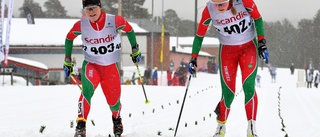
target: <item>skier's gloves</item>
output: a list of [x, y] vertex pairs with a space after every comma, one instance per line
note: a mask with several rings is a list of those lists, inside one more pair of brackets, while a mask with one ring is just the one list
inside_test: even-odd
[[188, 70], [190, 74], [194, 74], [196, 72], [197, 62], [197, 58], [191, 58], [191, 59], [187, 67], [188, 67]]
[[259, 41], [258, 42], [258, 47], [259, 45], [258, 50], [259, 54], [259, 58], [262, 58], [265, 62], [267, 65], [269, 61], [268, 49], [267, 51], [266, 41], [267, 40], [263, 39]]
[[139, 49], [139, 45], [137, 43], [136, 45], [132, 47], [132, 54], [130, 54], [130, 55], [132, 59], [133, 63], [139, 63], [141, 58], [141, 53]]
[[72, 58], [66, 57], [64, 62], [63, 67], [66, 78], [70, 77], [69, 76], [73, 71], [73, 65], [71, 59]]

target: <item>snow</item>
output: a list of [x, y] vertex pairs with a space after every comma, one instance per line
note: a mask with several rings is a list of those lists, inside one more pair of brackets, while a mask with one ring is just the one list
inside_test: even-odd
[[[27, 84], [25, 79], [21, 77], [15, 76], [13, 76], [13, 85], [11, 85], [11, 76], [7, 75], [5, 76], [1, 75], [0, 80], [0, 89], [2, 89], [4, 85], [7, 86], [26, 86]], [[29, 84], [28, 82], [29, 86], [32, 86], [32, 83], [29, 82]], [[2, 90], [0, 91], [1, 93], [2, 91]]]
[[[1, 100], [0, 107], [0, 137], [60, 137], [73, 136], [74, 132], [75, 123], [73, 128], [70, 128], [71, 121], [75, 122], [77, 116], [77, 103], [80, 91], [76, 85], [42, 86], [2, 86], [1, 82], [0, 91]], [[320, 137], [320, 89], [315, 88], [309, 89], [304, 87], [298, 88], [296, 86], [298, 76], [296, 70], [295, 75], [290, 75], [289, 68], [277, 68], [277, 83], [271, 83], [271, 78], [267, 68], [261, 70], [259, 67], [258, 73], [261, 77], [261, 88], [256, 88], [258, 94], [259, 104], [257, 119], [257, 130], [260, 137], [280, 137], [286, 134], [291, 137]], [[173, 137], [175, 132], [169, 128], [175, 129], [186, 88], [181, 86], [174, 87], [162, 86], [145, 86], [145, 88], [150, 104], [146, 104], [141, 85], [122, 85], [122, 110], [121, 114], [124, 126], [124, 135], [127, 137], [160, 137], [157, 133], [161, 133], [161, 137]], [[191, 78], [190, 85], [187, 94], [177, 133], [177, 137], [211, 137], [215, 131], [216, 125], [215, 115], [213, 111], [217, 103], [221, 97], [221, 91], [219, 75], [215, 74], [208, 74], [199, 72], [196, 78]], [[92, 99], [92, 105], [87, 124], [87, 137], [105, 137], [112, 132], [112, 128], [111, 113], [105, 99], [100, 87], [98, 87]], [[239, 72], [237, 79], [237, 94], [233, 102], [227, 125], [226, 137], [246, 137], [247, 122], [244, 107], [244, 95], [241, 89], [241, 76]], [[42, 133], [39, 132], [41, 125], [46, 127]], [[282, 124], [281, 117], [285, 128], [282, 132]], [[95, 127], [90, 121], [94, 119]], [[281, 119], [279, 116], [279, 107]]]
[[44, 64], [40, 62], [27, 59], [12, 57], [9, 56], [8, 59], [9, 60], [17, 62], [24, 64], [33, 66], [39, 68], [43, 69], [48, 70], [48, 67]]

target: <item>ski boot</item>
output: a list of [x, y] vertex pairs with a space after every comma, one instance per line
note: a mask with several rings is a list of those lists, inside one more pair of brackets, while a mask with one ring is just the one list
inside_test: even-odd
[[216, 129], [216, 131], [213, 137], [224, 137], [225, 136], [226, 128], [225, 122], [222, 122], [218, 121], [218, 125]]
[[112, 117], [113, 124], [114, 126], [113, 125], [113, 130], [115, 137], [121, 137], [121, 135], [123, 132], [123, 128], [122, 121], [121, 117], [116, 118]]
[[257, 136], [255, 125], [256, 127], [255, 122], [257, 122], [253, 120], [249, 120], [248, 122], [247, 137], [258, 137], [258, 134]]
[[86, 123], [84, 122], [78, 122], [75, 130], [75, 134], [74, 137], [86, 137]]

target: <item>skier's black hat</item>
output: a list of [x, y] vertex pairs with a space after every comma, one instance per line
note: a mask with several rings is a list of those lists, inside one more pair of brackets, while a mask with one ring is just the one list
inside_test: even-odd
[[94, 5], [101, 6], [101, 1], [99, 0], [82, 0], [83, 8], [87, 6], [88, 5]]

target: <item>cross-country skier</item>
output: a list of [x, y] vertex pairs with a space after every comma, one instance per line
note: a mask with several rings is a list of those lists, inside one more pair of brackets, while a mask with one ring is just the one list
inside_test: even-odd
[[255, 80], [257, 72], [257, 55], [268, 63], [268, 53], [264, 36], [263, 20], [253, 0], [210, 0], [203, 11], [196, 35], [194, 39], [192, 51], [192, 56], [188, 66], [188, 70], [192, 75], [194, 73], [197, 66], [197, 60], [198, 54], [201, 48], [203, 39], [211, 21], [217, 32], [220, 44], [219, 53], [219, 62], [222, 93], [222, 97], [216, 108], [217, 119], [218, 125], [214, 137], [223, 137], [226, 132], [226, 124], [232, 102], [235, 96], [236, 77], [238, 65], [239, 65], [242, 73], [242, 80], [245, 97], [245, 108], [248, 122], [247, 137], [257, 137], [256, 129], [256, 118], [258, 103], [257, 95], [255, 91]]
[[91, 99], [97, 86], [100, 84], [108, 104], [112, 113], [113, 129], [115, 136], [120, 136], [123, 132], [122, 120], [120, 116], [121, 105], [120, 98], [121, 91], [119, 70], [116, 63], [120, 61], [120, 56], [121, 46], [120, 35], [117, 33], [121, 30], [127, 33], [128, 38], [132, 48], [132, 52], [131, 56], [134, 63], [140, 62], [141, 54], [136, 40], [136, 36], [132, 27], [122, 16], [117, 16], [108, 14], [102, 9], [100, 0], [82, 0], [83, 8], [85, 15], [77, 22], [74, 25], [67, 35], [65, 42], [65, 59], [64, 66], [67, 78], [72, 70], [72, 62], [71, 57], [73, 44], [73, 40], [80, 35], [84, 46], [82, 47], [85, 58], [82, 65], [82, 76], [81, 78], [83, 91], [79, 98], [77, 124], [74, 137], [86, 137], [86, 123], [89, 112], [90, 111]]

